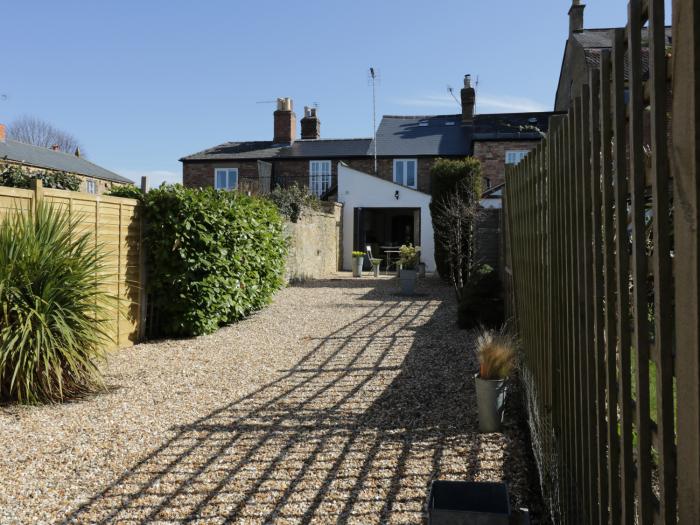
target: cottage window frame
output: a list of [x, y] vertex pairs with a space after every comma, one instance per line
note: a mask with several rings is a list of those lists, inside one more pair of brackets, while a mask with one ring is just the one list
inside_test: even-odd
[[517, 165], [529, 154], [530, 150], [505, 150], [505, 165]]
[[[223, 168], [215, 168], [214, 173], [214, 186], [216, 190], [229, 191], [237, 190], [239, 185], [239, 172], [238, 168]], [[220, 183], [219, 175], [222, 174], [224, 178], [223, 184]], [[233, 176], [233, 185], [232, 182], [232, 174]]]
[[87, 179], [86, 182], [86, 192], [90, 194], [97, 195], [98, 191], [97, 181], [93, 179]]
[[[396, 184], [413, 189], [417, 189], [418, 179], [418, 158], [398, 158], [393, 160], [393, 182]], [[408, 184], [408, 168], [409, 164], [413, 164], [413, 184]], [[400, 171], [397, 167], [401, 166]]]
[[332, 164], [330, 160], [309, 160], [309, 187], [310, 193], [320, 197], [327, 191], [330, 189], [332, 181]]

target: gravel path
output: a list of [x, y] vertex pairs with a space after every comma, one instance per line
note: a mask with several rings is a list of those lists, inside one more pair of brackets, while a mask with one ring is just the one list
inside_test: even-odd
[[527, 444], [514, 424], [508, 425], [505, 434], [478, 435], [472, 375], [475, 366], [468, 333], [454, 328], [455, 308], [451, 290], [434, 280], [421, 281], [416, 298], [397, 296], [397, 280], [345, 279], [310, 283], [281, 290], [272, 306], [244, 321], [207, 336], [194, 339], [143, 344], [113, 354], [106, 369], [110, 392], [73, 403], [41, 407], [0, 406], [0, 523], [308, 523], [423, 523], [427, 490], [432, 479], [508, 480], [514, 505], [528, 505], [535, 493], [526, 476]]

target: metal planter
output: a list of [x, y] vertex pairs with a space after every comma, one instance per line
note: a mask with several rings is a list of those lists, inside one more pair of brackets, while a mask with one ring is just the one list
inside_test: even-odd
[[486, 380], [481, 378], [476, 373], [475, 378], [478, 413], [480, 431], [485, 433], [501, 431], [500, 430], [503, 419], [506, 390], [506, 380]]
[[401, 269], [399, 276], [401, 287], [401, 293], [404, 295], [413, 295], [415, 290], [415, 286], [417, 275], [416, 270], [411, 270]]
[[364, 256], [354, 256], [352, 262], [352, 271], [353, 277], [362, 277], [362, 273], [364, 261]]
[[428, 503], [428, 525], [509, 525], [511, 515], [507, 487], [504, 483], [436, 480], [432, 482]]

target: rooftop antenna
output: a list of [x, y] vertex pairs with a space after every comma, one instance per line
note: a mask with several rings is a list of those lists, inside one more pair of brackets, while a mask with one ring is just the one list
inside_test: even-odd
[[461, 107], [461, 103], [460, 101], [455, 94], [454, 91], [453, 87], [449, 85], [447, 85], [447, 90], [448, 92], [459, 106]]
[[374, 172], [375, 176], [378, 172], [377, 161], [377, 152], [376, 129], [377, 131], [376, 122], [376, 85], [379, 79], [378, 73], [374, 67], [369, 67], [369, 81], [372, 87], [373, 120], [373, 140]]

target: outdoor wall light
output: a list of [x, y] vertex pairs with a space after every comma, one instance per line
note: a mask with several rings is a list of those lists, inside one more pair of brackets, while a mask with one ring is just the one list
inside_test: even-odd
[[399, 200], [399, 190], [396, 190], [394, 196], [396, 200]]

